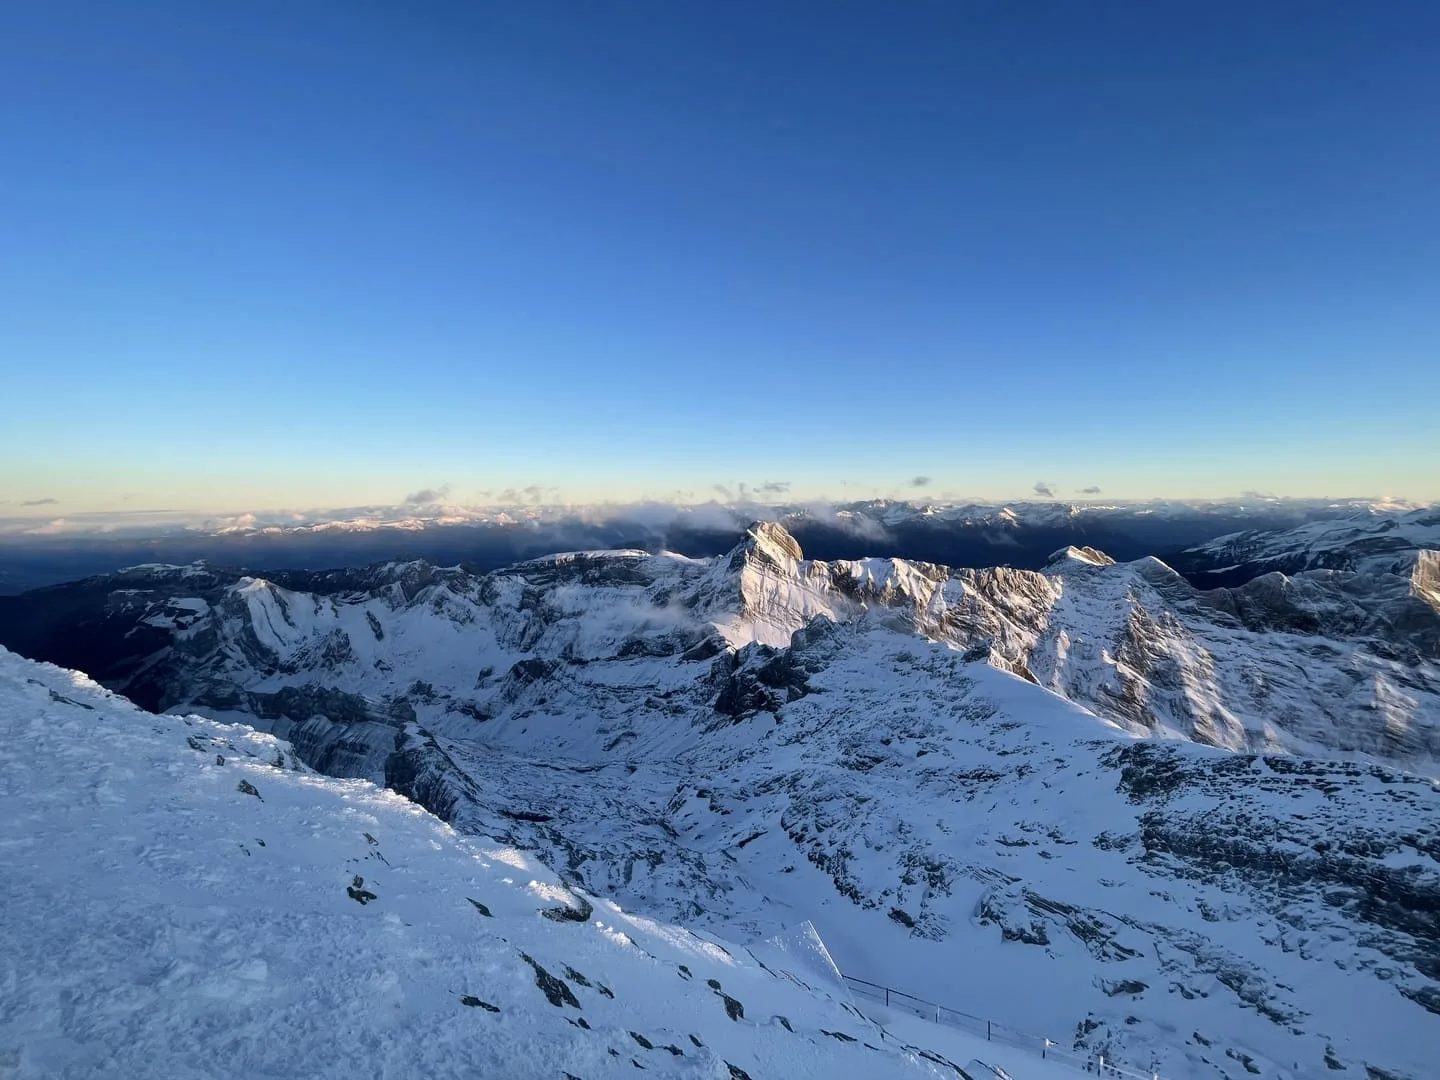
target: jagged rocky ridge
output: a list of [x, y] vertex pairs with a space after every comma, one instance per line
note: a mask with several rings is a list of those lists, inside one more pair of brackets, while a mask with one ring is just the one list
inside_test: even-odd
[[137, 571], [99, 587], [98, 637], [147, 642], [109, 674], [116, 685], [146, 702], [260, 722], [326, 771], [382, 779], [458, 824], [540, 849], [571, 882], [683, 919], [759, 934], [812, 917], [850, 969], [976, 1011], [999, 1013], [1170, 1075], [1304, 1076], [1327, 1061], [1419, 1078], [1436, 1035], [1436, 789], [1429, 779], [1435, 749], [1435, 607], [1399, 574], [1325, 570], [1202, 594], [1155, 559], [1117, 566], [1095, 550], [1061, 551], [1045, 571], [960, 570], [904, 561], [808, 562], [783, 528], [761, 525], [718, 561], [621, 551], [555, 556], [479, 577], [417, 563], [259, 580], [194, 569]]

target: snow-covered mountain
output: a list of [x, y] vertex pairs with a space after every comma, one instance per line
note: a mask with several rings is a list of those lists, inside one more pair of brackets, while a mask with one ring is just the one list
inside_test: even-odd
[[1198, 572], [1216, 579], [1246, 579], [1268, 572], [1294, 573], [1301, 570], [1330, 569], [1369, 575], [1396, 574], [1412, 577], [1418, 587], [1434, 593], [1440, 586], [1440, 509], [1425, 506], [1402, 514], [1367, 507], [1337, 519], [1315, 521], [1287, 530], [1251, 530], [1224, 535], [1184, 552], [1188, 563]]
[[824, 519], [829, 513], [841, 518], [896, 526], [918, 523], [1037, 528], [1064, 526], [1085, 518], [1095, 522], [1130, 519], [1177, 522], [1207, 519], [1221, 521], [1252, 519], [1294, 525], [1392, 506], [1363, 499], [1284, 499], [1259, 495], [1253, 498], [1209, 500], [1088, 500], [1038, 499], [999, 503], [876, 499], [857, 501], [819, 508], [786, 507], [780, 520], [788, 526], [808, 515]]
[[381, 780], [469, 832], [538, 852], [568, 885], [733, 938], [761, 938], [811, 918], [847, 972], [1033, 1030], [1059, 1033], [1074, 1047], [1177, 1077], [1305, 1077], [1337, 1067], [1414, 1080], [1430, 1074], [1440, 1032], [1440, 797], [1433, 780], [1437, 696], [1434, 606], [1400, 574], [1319, 571], [1200, 594], [1156, 559], [1116, 565], [1096, 550], [1063, 550], [1043, 571], [961, 570], [897, 560], [810, 562], [783, 527], [761, 524], [721, 559], [614, 550], [547, 557], [484, 576], [416, 563], [259, 579], [200, 567], [144, 567], [45, 594], [98, 675], [148, 704], [255, 723], [291, 741], [305, 761], [327, 773]]
[[200, 558], [216, 565], [248, 567], [263, 574], [299, 566], [352, 567], [420, 558], [442, 565], [463, 563], [481, 573], [556, 551], [630, 547], [708, 557], [724, 553], [751, 520], [764, 519], [782, 523], [813, 556], [831, 560], [880, 555], [958, 566], [1008, 565], [1039, 570], [1048, 554], [1068, 545], [1097, 547], [1123, 562], [1152, 554], [1171, 559], [1182, 550], [1238, 530], [1276, 530], [1365, 511], [1394, 513], [1397, 505], [1357, 500], [1250, 498], [1207, 501], [1064, 501], [1048, 499], [1009, 502], [873, 499], [846, 502], [756, 503], [741, 489], [737, 501], [685, 505], [660, 502], [582, 507], [509, 502], [502, 506], [468, 506], [429, 502], [314, 510], [237, 513], [220, 517], [166, 512], [102, 515], [49, 519], [0, 517], [0, 597], [141, 562], [189, 563]]
[[[546, 698], [601, 671], [642, 662], [643, 673], [706, 707], [721, 682], [739, 680], [756, 647], [783, 648], [817, 616], [843, 625], [867, 613], [896, 629], [954, 647], [1043, 685], [1125, 728], [1234, 749], [1367, 755], [1432, 775], [1440, 748], [1440, 611], [1435, 552], [1390, 553], [1383, 567], [1264, 575], [1236, 588], [1199, 591], [1154, 557], [1120, 565], [1090, 548], [1058, 551], [1043, 570], [957, 569], [902, 560], [810, 561], [783, 527], [761, 522], [731, 554], [711, 561], [633, 551], [579, 553], [542, 558], [488, 576], [412, 563], [261, 579], [202, 567], [147, 566], [33, 595], [40, 616], [62, 612], [58, 635], [94, 648], [57, 657], [83, 666], [149, 705], [195, 704], [253, 712], [283, 692], [319, 687], [400, 702], [432, 727], [448, 716], [495, 716], [522, 711], [532, 682]], [[37, 637], [28, 651], [48, 655]]]
[[[654, 1075], [731, 1080], [772, 1077], [854, 1078], [994, 1077], [998, 1074], [908, 1045], [863, 1016], [822, 968], [776, 946], [742, 947], [644, 917], [566, 885], [528, 853], [486, 838], [462, 836], [409, 801], [365, 782], [324, 779], [302, 766], [286, 744], [252, 729], [199, 718], [149, 715], [77, 674], [0, 652], [0, 788], [7, 810], [0, 818], [0, 859], [6, 895], [0, 926], [0, 1075], [17, 1080], [117, 1077], [351, 1078], [585, 1078]], [[998, 1066], [1015, 1052], [949, 1032], [946, 1039]], [[1022, 1060], [1012, 1075], [1057, 1080], [1058, 1069]]]

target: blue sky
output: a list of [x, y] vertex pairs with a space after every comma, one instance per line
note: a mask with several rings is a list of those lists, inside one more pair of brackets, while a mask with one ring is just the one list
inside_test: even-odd
[[54, 3], [7, 9], [0, 56], [0, 513], [59, 514], [133, 506], [221, 510], [384, 503], [444, 483], [457, 503], [535, 484], [555, 499], [712, 498], [715, 486], [782, 484], [797, 498], [900, 494], [1024, 497], [1041, 481], [1063, 496], [1219, 496], [1247, 490], [1440, 498], [1435, 402], [1440, 399], [1440, 4], [923, 3], [307, 4]]

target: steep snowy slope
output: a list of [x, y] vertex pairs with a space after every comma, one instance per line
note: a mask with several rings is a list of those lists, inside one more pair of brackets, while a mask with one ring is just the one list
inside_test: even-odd
[[[439, 738], [437, 750], [454, 768], [434, 771], [415, 790], [445, 803], [461, 827], [496, 829], [548, 849], [564, 871], [685, 918], [766, 934], [801, 917], [814, 919], [844, 969], [954, 1006], [1056, 1034], [1072, 1046], [1175, 1076], [1251, 1075], [1245, 1061], [1269, 1076], [1307, 1076], [1327, 1059], [1356, 1068], [1367, 1063], [1419, 1079], [1440, 1036], [1435, 997], [1440, 801], [1432, 784], [1385, 770], [1138, 741], [1023, 681], [867, 621], [829, 630], [819, 623], [770, 661], [804, 678], [804, 695], [681, 743], [652, 716], [633, 716], [624, 754], [604, 752], [616, 729], [582, 699], [554, 698], [520, 721], [500, 717], [483, 741]], [[468, 780], [438, 792], [446, 772]]]
[[[567, 883], [734, 937], [762, 937], [809, 917], [850, 972], [1175, 1077], [1306, 1077], [1334, 1066], [1415, 1080], [1431, 1074], [1440, 1035], [1440, 887], [1436, 789], [1430, 781], [1365, 761], [1384, 758], [1424, 770], [1434, 758], [1436, 657], [1426, 644], [1435, 613], [1389, 576], [1319, 573], [1202, 595], [1156, 560], [1116, 565], [1094, 550], [1063, 551], [1045, 571], [961, 570], [895, 560], [809, 562], [783, 528], [759, 525], [729, 556], [711, 561], [624, 551], [553, 556], [480, 577], [414, 563], [264, 581], [216, 572], [142, 570], [90, 588], [102, 597], [84, 632], [110, 644], [111, 679], [157, 705], [253, 721], [292, 741], [305, 760], [328, 772], [382, 779], [457, 825], [541, 852]], [[1285, 756], [1276, 750], [1350, 755], [1352, 762]]]
[[1440, 600], [1399, 575], [1324, 571], [1266, 575], [1237, 588], [1198, 592], [1157, 559], [1113, 566], [1063, 553], [1042, 574], [963, 571], [947, 580], [947, 600], [933, 622], [934, 634], [964, 643], [986, 634], [996, 657], [1016, 670], [1023, 666], [1042, 684], [1138, 732], [1152, 732], [1234, 749], [1367, 755], [1436, 776], [1440, 754]]
[[[503, 844], [461, 836], [410, 802], [364, 782], [323, 779], [300, 767], [285, 744], [241, 726], [143, 713], [77, 674], [20, 660], [0, 649], [0, 788], [8, 811], [0, 819], [0, 857], [6, 896], [0, 927], [0, 1075], [18, 1080], [99, 1077], [630, 1077], [638, 1070], [674, 1077], [955, 1077], [943, 1059], [906, 1049], [846, 1004], [777, 973], [747, 951], [642, 917], [567, 888], [529, 855]], [[1018, 1078], [1043, 1075], [1022, 1061], [1009, 1069]]]

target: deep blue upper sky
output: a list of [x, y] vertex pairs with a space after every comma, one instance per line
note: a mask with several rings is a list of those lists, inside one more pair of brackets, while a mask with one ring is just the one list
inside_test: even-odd
[[1435, 402], [1440, 399], [1440, 5], [1432, 3], [582, 3], [56, 2], [10, 6], [0, 33], [0, 499], [54, 515], [140, 503], [220, 509], [394, 501], [413, 488], [449, 484], [454, 502], [536, 484], [560, 498], [711, 497], [713, 485], [790, 483], [792, 495], [842, 498], [877, 492], [1022, 496], [1043, 480], [1065, 497], [1091, 486], [1117, 496], [1221, 495], [1246, 489], [1440, 498]]

